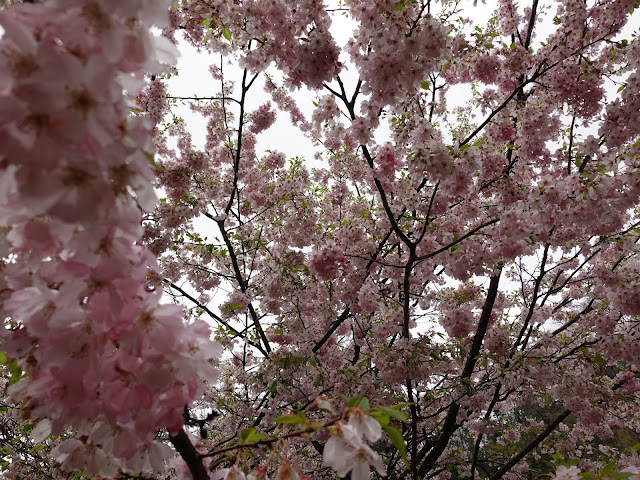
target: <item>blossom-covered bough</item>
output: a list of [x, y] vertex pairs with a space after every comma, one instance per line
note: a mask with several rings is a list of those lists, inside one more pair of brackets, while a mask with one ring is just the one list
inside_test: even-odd
[[[423, 1], [215, 0], [45, 0], [3, 3], [0, 19], [0, 302], [5, 327], [0, 333], [3, 395], [0, 430], [2, 476], [8, 478], [172, 478], [215, 479], [390, 478], [633, 478], [640, 463], [633, 446], [639, 438], [640, 194], [640, 41], [633, 31], [634, 0], [498, 2], [489, 21], [474, 22], [474, 12], [495, 6]], [[211, 56], [211, 98], [181, 97], [169, 87], [179, 37]], [[314, 163], [280, 153], [276, 119], [287, 119], [307, 136], [319, 152]], [[176, 110], [182, 102], [204, 117], [207, 128], [205, 144], [198, 148]], [[346, 45], [338, 45], [330, 25], [336, 15], [347, 15], [354, 30]], [[296, 89], [312, 90], [316, 101], [297, 105]], [[453, 94], [467, 88], [471, 101], [459, 103]], [[270, 144], [267, 152], [256, 148], [258, 139]], [[161, 304], [162, 291], [177, 304]]]

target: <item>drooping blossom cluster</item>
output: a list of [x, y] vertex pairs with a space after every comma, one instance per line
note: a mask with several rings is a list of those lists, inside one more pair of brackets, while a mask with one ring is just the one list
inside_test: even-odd
[[396, 154], [395, 150], [391, 144], [384, 144], [378, 151], [376, 157], [376, 167], [375, 172], [377, 178], [388, 182], [392, 181], [397, 170], [401, 167], [401, 163]]
[[257, 134], [269, 128], [274, 122], [276, 117], [276, 113], [271, 109], [271, 105], [272, 104], [268, 103], [263, 105], [251, 114], [250, 118], [251, 122], [251, 126], [250, 128], [252, 133]]
[[[160, 304], [161, 289], [145, 280], [149, 271], [157, 268], [155, 257], [141, 244], [140, 209], [151, 209], [154, 204], [151, 131], [154, 124], [145, 116], [133, 117], [130, 113], [135, 96], [144, 86], [144, 72], [158, 73], [175, 60], [175, 46], [149, 32], [150, 25], [165, 26], [169, 2], [139, 1], [95, 2], [52, 0], [18, 5], [0, 12], [0, 26], [5, 30], [0, 40], [0, 186], [0, 221], [3, 241], [0, 310], [6, 322], [0, 333], [1, 350], [25, 375], [14, 379], [7, 393], [21, 405], [23, 419], [41, 420], [42, 436], [74, 432], [50, 453], [63, 469], [80, 470], [111, 477], [119, 471], [157, 471], [173, 453], [166, 445], [152, 443], [158, 430], [166, 427], [173, 435], [181, 429], [183, 408], [202, 393], [205, 381], [213, 381], [216, 373], [209, 361], [220, 354], [209, 338], [208, 327], [202, 323], [184, 324], [182, 306]], [[158, 121], [160, 107], [149, 101], [149, 115]]]
[[310, 267], [318, 277], [319, 279], [324, 281], [334, 279], [338, 276], [340, 266], [345, 264], [346, 259], [341, 248], [337, 246], [323, 248], [322, 251], [315, 253], [310, 260]]
[[[411, 91], [423, 81], [429, 73], [439, 69], [449, 47], [449, 37], [442, 24], [434, 19], [419, 2], [402, 2], [402, 8], [396, 7], [397, 3], [382, 0], [366, 2], [354, 0], [346, 2], [359, 26], [354, 38], [350, 39], [347, 49], [360, 74], [363, 83], [361, 92], [372, 95], [366, 106], [375, 115], [378, 109], [388, 104], [395, 104], [401, 99], [404, 92]], [[403, 35], [407, 40], [401, 41], [396, 40]]]

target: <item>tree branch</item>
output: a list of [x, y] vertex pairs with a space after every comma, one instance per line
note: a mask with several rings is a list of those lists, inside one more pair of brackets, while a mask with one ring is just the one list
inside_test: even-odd
[[200, 455], [194, 447], [184, 429], [181, 429], [176, 436], [170, 436], [170, 441], [187, 465], [193, 477], [193, 480], [209, 480], [209, 475], [203, 463]]
[[532, 451], [554, 431], [557, 426], [569, 416], [572, 412], [571, 410], [565, 409], [561, 414], [556, 417], [541, 433], [522, 449], [519, 453], [515, 455], [494, 474], [490, 478], [489, 480], [499, 480], [514, 466], [523, 458]]
[[[498, 288], [501, 272], [502, 270], [490, 277], [490, 284], [485, 302], [483, 306], [476, 333], [460, 377], [464, 381], [470, 379], [479, 356], [484, 337], [486, 333], [493, 308], [498, 292]], [[445, 418], [440, 434], [434, 446], [429, 451], [418, 471], [421, 476], [425, 475], [435, 466], [436, 462], [447, 446], [453, 433], [461, 426], [456, 422], [458, 413], [460, 409], [460, 403], [454, 402], [450, 407]]]

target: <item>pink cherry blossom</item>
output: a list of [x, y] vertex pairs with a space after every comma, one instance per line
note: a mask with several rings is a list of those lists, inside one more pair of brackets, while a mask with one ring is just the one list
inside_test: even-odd
[[323, 248], [322, 251], [314, 253], [310, 261], [310, 265], [312, 269], [321, 280], [333, 280], [339, 273], [339, 266], [346, 264], [346, 259], [341, 248], [337, 246]]
[[324, 447], [323, 459], [324, 464], [332, 468], [341, 477], [346, 476], [351, 471], [351, 477], [355, 480], [365, 480], [370, 478], [370, 465], [374, 466], [380, 475], [385, 476], [386, 474], [384, 466], [380, 458], [361, 438], [358, 431], [353, 430], [352, 426], [346, 425], [340, 428], [340, 434], [336, 436], [332, 436], [327, 442]]
[[557, 467], [555, 474], [555, 478], [559, 480], [577, 480], [580, 478], [579, 474], [582, 473], [580, 469], [574, 466], [568, 468], [563, 465]]
[[267, 103], [260, 107], [250, 115], [251, 125], [250, 130], [256, 134], [261, 132], [267, 129], [274, 123], [276, 116], [275, 112], [271, 108], [271, 104]]
[[360, 438], [365, 439], [370, 442], [374, 443], [379, 440], [382, 434], [382, 430], [379, 422], [367, 414], [360, 408], [356, 407], [349, 410], [349, 419], [346, 425]]
[[289, 462], [285, 461], [278, 468], [276, 476], [276, 480], [301, 480], [299, 473], [293, 468]]

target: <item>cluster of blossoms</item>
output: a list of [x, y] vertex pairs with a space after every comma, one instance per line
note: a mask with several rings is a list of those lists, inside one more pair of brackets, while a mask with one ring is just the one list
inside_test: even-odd
[[250, 129], [252, 133], [257, 134], [269, 128], [274, 122], [276, 118], [276, 114], [271, 108], [270, 101], [260, 107], [250, 115], [250, 119], [252, 123]]
[[[21, 405], [23, 418], [39, 420], [39, 436], [75, 432], [54, 449], [51, 456], [66, 468], [110, 477], [121, 471], [156, 471], [173, 452], [165, 445], [152, 443], [158, 430], [166, 427], [173, 435], [181, 429], [183, 407], [202, 394], [205, 381], [213, 381], [217, 374], [210, 361], [219, 356], [218, 346], [209, 341], [209, 330], [205, 323], [184, 324], [182, 307], [160, 305], [161, 290], [147, 284], [147, 273], [156, 267], [156, 258], [141, 244], [140, 211], [154, 206], [151, 132], [154, 124], [145, 116], [131, 117], [135, 96], [144, 86], [144, 72], [160, 72], [175, 59], [175, 46], [150, 34], [150, 25], [166, 26], [169, 1], [130, 0], [110, 2], [107, 10], [99, 1], [51, 0], [37, 3], [25, 3], [0, 12], [0, 26], [5, 30], [0, 42], [0, 212], [1, 240], [0, 313], [5, 320], [0, 333], [0, 347], [11, 364], [25, 373], [11, 382], [8, 394]], [[157, 122], [159, 106], [151, 105], [151, 114]]]
[[[174, 12], [176, 24], [180, 17], [190, 19], [181, 25], [185, 30], [187, 39], [200, 49], [204, 37], [208, 38], [212, 50], [229, 52], [229, 40], [233, 47], [242, 48], [241, 64], [253, 71], [261, 71], [272, 62], [287, 75], [289, 84], [298, 87], [305, 85], [314, 88], [321, 88], [324, 81], [330, 80], [340, 71], [341, 65], [338, 60], [339, 50], [329, 31], [331, 20], [323, 2], [318, 0], [300, 0], [292, 3], [285, 0], [230, 2], [226, 0], [215, 0], [204, 4], [197, 2], [182, 2]], [[253, 48], [243, 48], [248, 44]]]
[[[372, 95], [365, 108], [375, 115], [380, 107], [397, 104], [404, 92], [410, 91], [425, 80], [427, 74], [440, 68], [443, 59], [450, 47], [449, 38], [443, 24], [424, 12], [424, 8], [417, 2], [402, 3], [403, 8], [396, 8], [397, 3], [381, 0], [365, 2], [357, 0], [350, 0], [345, 3], [352, 9], [354, 19], [359, 22], [360, 28], [349, 42], [347, 49], [354, 63], [358, 68], [363, 83], [361, 92]], [[402, 36], [406, 37], [405, 41], [397, 41]]]
[[338, 246], [324, 247], [320, 252], [315, 252], [310, 260], [310, 266], [319, 279], [325, 281], [334, 279], [338, 276], [340, 266], [344, 266], [346, 263], [346, 259], [343, 250]]
[[380, 180], [388, 184], [394, 177], [396, 172], [402, 167], [402, 163], [397, 157], [397, 155], [393, 146], [389, 144], [385, 144], [378, 150], [376, 160], [377, 167], [375, 170], [376, 177]]

